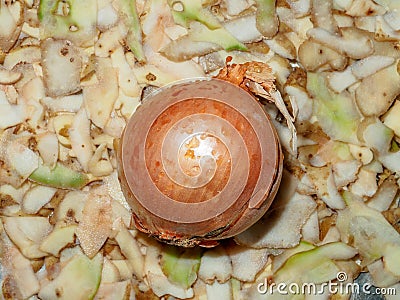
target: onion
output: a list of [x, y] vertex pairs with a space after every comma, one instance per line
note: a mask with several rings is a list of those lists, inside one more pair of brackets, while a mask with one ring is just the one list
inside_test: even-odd
[[[210, 81], [199, 81], [184, 83], [161, 90], [151, 98], [146, 100], [129, 121], [120, 143], [119, 162], [119, 169], [123, 192], [133, 211], [137, 228], [161, 240], [180, 245], [191, 246], [198, 244], [209, 245], [215, 244], [215, 240], [232, 236], [246, 229], [262, 216], [270, 205], [276, 193], [281, 174], [282, 155], [275, 131], [268, 117], [255, 100], [246, 92], [238, 87], [224, 81], [214, 79]], [[141, 127], [142, 131], [134, 130]]]

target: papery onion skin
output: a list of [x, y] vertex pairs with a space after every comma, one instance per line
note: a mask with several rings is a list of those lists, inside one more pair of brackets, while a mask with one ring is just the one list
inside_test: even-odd
[[216, 244], [216, 240], [233, 236], [245, 230], [259, 219], [269, 207], [277, 191], [281, 177], [283, 157], [275, 130], [270, 121], [268, 116], [254, 97], [237, 86], [221, 80], [213, 79], [182, 83], [161, 89], [144, 102], [129, 121], [119, 144], [118, 164], [120, 183], [125, 196], [133, 211], [134, 219], [138, 229], [168, 243], [184, 246], [192, 246], [196, 245], [211, 246]]

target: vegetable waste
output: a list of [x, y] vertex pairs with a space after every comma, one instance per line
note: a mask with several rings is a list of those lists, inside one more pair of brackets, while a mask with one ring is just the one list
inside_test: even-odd
[[[399, 2], [394, 0], [276, 0], [135, 0], [41, 0], [0, 0], [0, 217], [1, 297], [8, 299], [310, 299], [305, 293], [279, 295], [274, 289], [279, 283], [314, 284], [319, 288], [328, 282], [352, 283], [362, 273], [368, 273], [374, 285], [384, 291], [386, 299], [397, 299], [400, 292], [400, 192], [400, 72], [400, 27]], [[117, 145], [128, 119], [150, 91], [183, 79], [203, 77], [219, 77], [232, 70], [241, 70], [245, 76], [236, 78], [236, 82], [257, 98], [271, 117], [280, 139], [285, 158], [281, 187], [272, 206], [260, 221], [238, 236], [223, 241], [214, 248], [179, 248], [160, 243], [136, 230], [127, 204], [119, 186], [116, 155]], [[267, 69], [276, 88], [265, 94], [265, 82], [259, 81], [254, 66], [261, 66], [262, 76]], [[321, 296], [325, 299], [350, 299], [352, 290], [334, 292], [324, 289]], [[260, 293], [258, 286], [266, 281], [271, 289], [266, 294]]]

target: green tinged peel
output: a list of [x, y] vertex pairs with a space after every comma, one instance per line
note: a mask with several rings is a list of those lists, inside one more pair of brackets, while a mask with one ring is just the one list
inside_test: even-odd
[[29, 177], [29, 179], [36, 182], [44, 185], [58, 188], [71, 189], [79, 189], [81, 188], [90, 182], [90, 177], [86, 174], [75, 171], [59, 163], [57, 163], [55, 167], [52, 169], [44, 165], [40, 165]]
[[307, 75], [307, 90], [313, 98], [313, 113], [317, 118], [320, 125], [324, 132], [328, 134], [332, 139], [357, 144], [358, 142], [356, 133], [361, 117], [352, 98], [345, 93], [337, 94], [333, 92], [327, 87], [325, 78], [321, 75], [316, 73], [308, 72]]
[[192, 284], [196, 281], [198, 271], [200, 266], [201, 254], [201, 249], [188, 249], [172, 246], [165, 246], [161, 254], [161, 260], [160, 262], [163, 273], [167, 276], [170, 281], [180, 286], [185, 289], [190, 288]]
[[241, 282], [238, 280], [232, 277], [230, 280], [230, 282], [232, 290], [232, 296], [234, 300], [237, 299], [241, 299], [241, 294], [240, 296], [241, 288]]
[[248, 51], [247, 47], [226, 30], [215, 16], [211, 12], [204, 8], [202, 6], [201, 0], [187, 0], [177, 1], [169, 0], [168, 3], [171, 8], [172, 15], [176, 24], [189, 28], [189, 32], [188, 35], [193, 42], [206, 42], [213, 43], [220, 46], [227, 51], [237, 50], [242, 51]]
[[256, 0], [257, 11], [256, 12], [256, 24], [257, 28], [265, 37], [272, 38], [278, 31], [279, 25], [279, 21], [277, 16], [275, 7], [276, 3], [276, 0]]
[[134, 55], [136, 59], [140, 62], [145, 62], [146, 59], [142, 45], [142, 31], [139, 18], [136, 7], [136, 0], [116, 0], [115, 2], [118, 7], [120, 15], [124, 23], [128, 30], [126, 40], [128, 46]]
[[65, 39], [72, 41], [75, 45], [84, 46], [89, 46], [94, 44], [96, 34], [97, 12], [97, 0], [84, 0], [86, 1], [76, 0], [61, 1], [55, 0], [43, 0], [39, 2], [38, 17], [40, 21], [40, 36], [41, 40], [45, 40], [46, 38]]
[[93, 299], [99, 287], [101, 278], [102, 266], [103, 259], [102, 255], [98, 254], [92, 259], [90, 259], [86, 256], [82, 254], [78, 254], [71, 259], [61, 270], [57, 277], [46, 285], [42, 287], [38, 295], [40, 299], [46, 300], [59, 299], [73, 299], [80, 300]]
[[290, 257], [278, 271], [274, 275], [274, 282], [279, 283], [283, 282], [288, 283], [307, 283], [312, 282], [316, 284], [326, 282], [335, 278], [340, 269], [335, 263], [334, 260], [348, 259], [354, 256], [356, 253], [354, 249], [346, 244], [341, 242], [334, 242], [317, 247], [310, 250], [297, 253]]
[[233, 36], [223, 27], [216, 29], [212, 30], [205, 26], [199, 23], [193, 23], [190, 32], [189, 30], [189, 35], [192, 40], [196, 42], [208, 42], [216, 44], [222, 47], [224, 50], [229, 51], [237, 50], [242, 51], [247, 51], [247, 47]]
[[362, 258], [362, 264], [367, 265], [382, 257], [385, 268], [396, 276], [400, 276], [400, 235], [378, 210], [368, 207], [361, 199], [349, 192], [343, 192], [343, 198], [347, 206], [346, 210], [338, 211], [337, 226], [341, 234], [342, 238], [353, 239], [354, 246], [359, 250], [359, 253]]
[[400, 147], [398, 143], [393, 139], [391, 142], [390, 148], [389, 151], [394, 153], [399, 151], [400, 149]]
[[221, 25], [217, 18], [209, 11], [203, 8], [201, 0], [182, 0], [178, 1], [174, 0], [168, 0], [168, 4], [171, 8], [171, 12], [175, 23], [184, 27], [189, 28], [191, 21], [197, 21], [205, 25], [210, 29], [214, 29], [221, 28]]
[[292, 248], [289, 248], [281, 254], [275, 256], [272, 262], [272, 270], [275, 271], [279, 269], [284, 264], [287, 259], [298, 253], [311, 250], [315, 248], [316, 247], [312, 244], [308, 242], [304, 241], [300, 241], [300, 243], [296, 246]]

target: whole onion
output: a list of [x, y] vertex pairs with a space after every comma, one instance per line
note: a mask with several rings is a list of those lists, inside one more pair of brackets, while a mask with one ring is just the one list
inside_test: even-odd
[[214, 246], [217, 240], [233, 236], [245, 230], [257, 221], [268, 209], [277, 191], [281, 179], [283, 157], [276, 132], [268, 116], [258, 102], [251, 94], [232, 84], [218, 79], [184, 82], [163, 88], [150, 95], [132, 116], [127, 125], [120, 141], [118, 158], [121, 187], [128, 202], [132, 209], [136, 227], [162, 241], [172, 244], [184, 246]]

